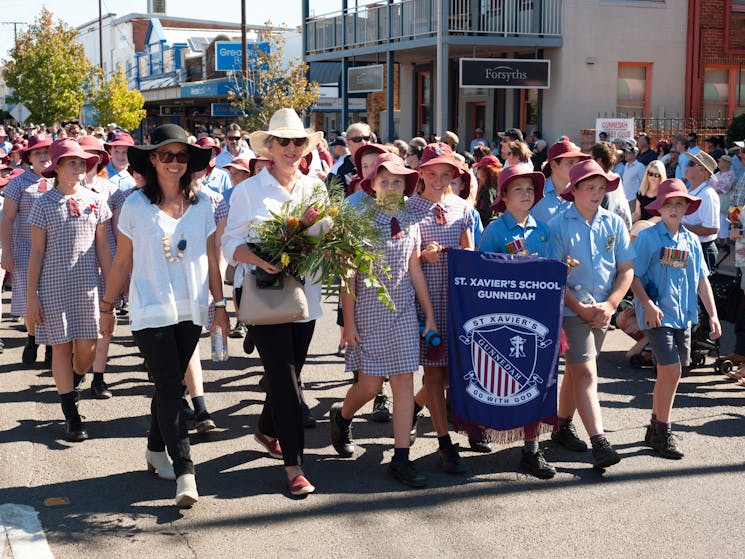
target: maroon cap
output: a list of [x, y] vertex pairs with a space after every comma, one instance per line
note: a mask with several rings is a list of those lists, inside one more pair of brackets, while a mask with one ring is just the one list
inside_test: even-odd
[[381, 168], [388, 170], [391, 174], [404, 176], [405, 180], [405, 185], [404, 196], [411, 196], [414, 192], [418, 183], [419, 175], [417, 171], [405, 167], [404, 161], [398, 156], [392, 153], [386, 151], [378, 156], [373, 165], [368, 175], [360, 183], [361, 188], [369, 195], [374, 197], [376, 194], [372, 187], [372, 182]]
[[463, 186], [459, 194], [458, 194], [461, 199], [467, 200], [470, 194], [471, 188], [471, 183], [472, 177], [471, 173], [464, 169], [463, 171], [459, 178], [462, 180]]
[[196, 140], [195, 144], [200, 147], [207, 148], [207, 147], [212, 148], [213, 154], [217, 154], [214, 152], [219, 152], [220, 148], [212, 137], [208, 136], [204, 136]]
[[116, 133], [111, 140], [105, 143], [104, 146], [107, 150], [108, 149], [113, 146], [134, 146], [135, 143], [132, 137], [129, 133], [121, 131]]
[[23, 144], [15, 143], [12, 148], [11, 153], [17, 153], [21, 152], [24, 148], [24, 146]]
[[456, 176], [460, 176], [463, 172], [460, 164], [455, 158], [452, 150], [449, 145], [441, 142], [426, 145], [423, 149], [417, 171], [425, 167], [440, 164], [444, 164], [452, 166], [456, 172]]
[[[3, 178], [0, 178], [0, 187], [6, 186], [11, 180], [24, 173], [24, 169], [19, 168], [15, 168], [9, 175]], [[9, 168], [5, 166], [0, 168]]]
[[21, 153], [21, 158], [25, 163], [30, 163], [28, 156], [29, 152], [35, 149], [50, 147], [53, 141], [50, 135], [43, 133], [42, 133], [31, 136], [28, 140], [28, 144]]
[[256, 157], [249, 160], [248, 166], [252, 176], [256, 175], [256, 167], [257, 163], [261, 162], [272, 163], [272, 159], [264, 157]]
[[490, 154], [481, 158], [478, 162], [474, 163], [473, 168], [477, 169], [478, 168], [486, 166], [492, 166], [497, 168], [501, 168], [503, 166], [500, 160], [495, 156]]
[[238, 157], [233, 159], [232, 161], [224, 165], [223, 164], [223, 169], [230, 168], [234, 168], [248, 173], [253, 175], [251, 167], [251, 160], [242, 157]]
[[518, 178], [528, 178], [533, 182], [535, 198], [532, 207], [543, 198], [545, 181], [544, 173], [526, 171], [519, 165], [511, 165], [502, 171], [498, 178], [498, 196], [492, 204], [490, 208], [494, 211], [502, 213], [506, 210], [506, 206], [503, 200], [508, 184]]
[[380, 155], [388, 152], [388, 150], [383, 146], [379, 144], [366, 144], [362, 146], [355, 152], [353, 160], [357, 174], [358, 174], [362, 177], [361, 161], [363, 156], [372, 153], [376, 155]]
[[83, 149], [88, 152], [96, 152], [100, 157], [99, 166], [104, 167], [110, 162], [110, 157], [107, 151], [103, 149], [99, 140], [93, 136], [89, 135], [84, 135], [78, 142]]
[[86, 172], [90, 172], [98, 162], [98, 156], [86, 152], [74, 138], [63, 138], [52, 143], [50, 150], [52, 162], [48, 167], [41, 171], [41, 175], [45, 177], [50, 178], [54, 176], [56, 167], [60, 159], [67, 157], [76, 157], [86, 161]]
[[566, 200], [573, 201], [574, 197], [572, 190], [581, 181], [596, 175], [601, 176], [607, 180], [606, 192], [614, 191], [618, 188], [621, 178], [617, 175], [605, 172], [601, 166], [594, 159], [588, 159], [575, 163], [570, 170], [570, 182], [566, 189], [559, 195]]
[[660, 215], [659, 210], [668, 198], [679, 197], [687, 199], [690, 203], [684, 215], [689, 215], [695, 212], [700, 207], [702, 200], [698, 197], [690, 195], [684, 182], [679, 179], [674, 178], [663, 181], [658, 187], [657, 195], [656, 199], [645, 206], [645, 209], [652, 215], [656, 216]]

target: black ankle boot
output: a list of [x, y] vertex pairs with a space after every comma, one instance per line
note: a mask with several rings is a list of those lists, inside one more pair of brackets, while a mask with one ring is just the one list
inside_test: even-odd
[[80, 442], [86, 440], [88, 436], [79, 413], [75, 396], [75, 391], [69, 393], [60, 395], [62, 408], [65, 418], [64, 437], [69, 442]]

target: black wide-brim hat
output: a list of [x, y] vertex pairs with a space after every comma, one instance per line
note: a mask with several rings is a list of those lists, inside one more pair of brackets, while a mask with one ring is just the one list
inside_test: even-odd
[[128, 153], [129, 162], [133, 169], [141, 174], [146, 174], [150, 154], [155, 150], [163, 146], [175, 143], [181, 143], [187, 146], [189, 154], [189, 161], [186, 172], [191, 173], [203, 170], [208, 166], [212, 156], [212, 147], [201, 147], [189, 144], [187, 132], [176, 124], [164, 124], [154, 129], [150, 136], [151, 143], [146, 145], [129, 146]]

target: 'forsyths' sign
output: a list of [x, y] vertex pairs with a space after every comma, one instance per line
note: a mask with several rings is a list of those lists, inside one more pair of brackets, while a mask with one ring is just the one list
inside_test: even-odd
[[469, 88], [522, 88], [545, 89], [550, 88], [550, 60], [544, 60], [500, 59], [462, 58], [460, 62], [460, 87]]

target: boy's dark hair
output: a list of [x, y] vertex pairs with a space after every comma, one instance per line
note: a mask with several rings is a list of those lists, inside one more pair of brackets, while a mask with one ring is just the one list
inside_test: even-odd
[[616, 155], [616, 150], [614, 146], [608, 142], [601, 141], [594, 144], [591, 148], [591, 155], [594, 160], [599, 160], [599, 164], [603, 167], [606, 172], [611, 170], [617, 158]]

